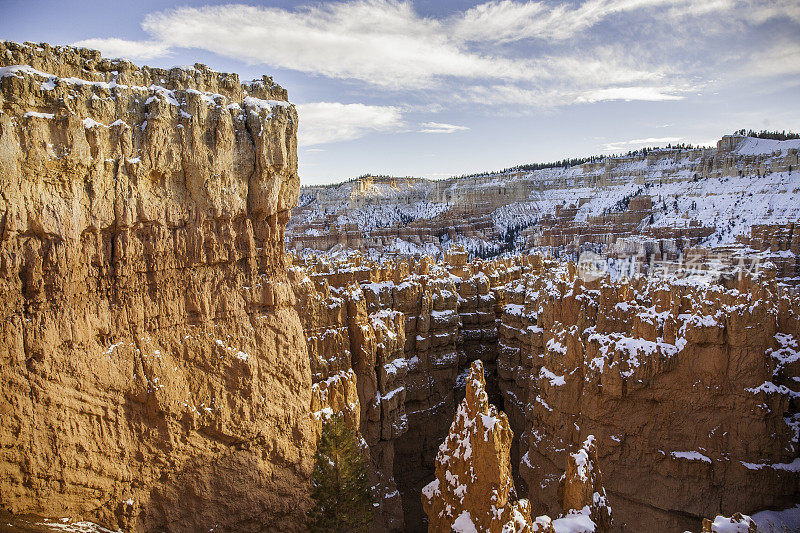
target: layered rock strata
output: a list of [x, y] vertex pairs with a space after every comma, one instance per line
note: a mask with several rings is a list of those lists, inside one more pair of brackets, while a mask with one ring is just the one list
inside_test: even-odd
[[499, 378], [514, 431], [523, 432], [520, 468], [534, 511], [556, 509], [558, 481], [567, 449], [589, 433], [597, 436], [609, 494], [618, 526], [660, 530], [697, 529], [701, 517], [786, 507], [798, 498], [798, 339], [800, 335], [800, 312], [796, 298], [772, 279], [732, 281], [729, 286], [681, 281], [648, 281], [644, 279], [613, 282], [605, 278], [584, 282], [573, 267], [555, 267], [542, 260], [505, 291], [506, 303], [500, 334]]
[[405, 389], [404, 382], [407, 366], [403, 351], [405, 343], [405, 321], [402, 313], [386, 310], [368, 313], [367, 298], [359, 285], [352, 283], [338, 288], [331, 285], [325, 276], [294, 265], [290, 273], [307, 343], [312, 375], [312, 413], [319, 425], [330, 414], [341, 413], [356, 427], [369, 455], [374, 492], [379, 504], [374, 530], [399, 531], [403, 529], [403, 515], [400, 497], [394, 478], [394, 441], [407, 430], [407, 421], [404, 409]]
[[488, 402], [482, 361], [472, 362], [467, 380], [466, 395], [458, 407], [447, 437], [440, 447], [436, 460], [436, 478], [422, 489], [422, 503], [428, 518], [428, 532], [473, 531], [563, 533], [600, 533], [609, 531], [611, 524], [611, 509], [602, 486], [594, 436], [590, 435], [576, 452], [568, 455], [565, 472], [560, 481], [559, 500], [564, 514], [555, 520], [544, 514], [532, 520], [530, 502], [526, 499], [515, 500], [516, 494], [511, 471], [511, 444], [513, 433], [506, 415]]
[[589, 435], [578, 450], [567, 455], [566, 469], [559, 482], [558, 497], [561, 508], [567, 514], [560, 519], [562, 523], [577, 522], [586, 522], [587, 517], [591, 522], [587, 528], [599, 532], [606, 532], [610, 530], [612, 523], [612, 513], [605, 490], [602, 484], [602, 475], [598, 465], [596, 444], [594, 435]]
[[[653, 262], [693, 262], [695, 267], [708, 269], [719, 262], [729, 268], [742, 262], [770, 261], [778, 265], [778, 276], [792, 285], [800, 284], [800, 258], [795, 227], [800, 217], [800, 173], [798, 169], [800, 140], [777, 141], [737, 136], [724, 136], [713, 149], [655, 149], [617, 157], [597, 158], [579, 165], [524, 171], [506, 171], [493, 174], [431, 181], [414, 178], [382, 178], [366, 176], [337, 185], [302, 188], [300, 203], [287, 230], [287, 246], [297, 252], [359, 250], [374, 256], [396, 254], [431, 254], [441, 258], [454, 243], [465, 247], [475, 257], [491, 257], [505, 251], [526, 251], [545, 248], [555, 254], [574, 258], [588, 251], [613, 259], [635, 261], [638, 268], [647, 270]], [[702, 249], [688, 257], [687, 248]]]
[[[510, 446], [512, 473], [521, 496], [529, 496], [533, 513], [555, 516], [594, 505], [594, 492], [578, 508], [559, 497], [559, 482], [572, 455], [582, 448], [591, 459], [599, 448], [607, 495], [597, 495], [615, 507], [614, 531], [626, 528], [699, 529], [702, 516], [784, 507], [797, 497], [798, 360], [799, 312], [793, 295], [766, 272], [761, 279], [732, 279], [725, 285], [691, 278], [651, 280], [581, 279], [579, 268], [535, 255], [469, 262], [465, 253], [453, 253], [442, 264], [413, 258], [375, 263], [356, 254], [347, 259], [314, 258], [298, 262], [325, 302], [318, 307], [336, 306], [336, 298], [365, 300], [366, 310], [309, 334], [309, 354], [320, 353], [321, 366], [341, 355], [356, 377], [362, 357], [356, 351], [370, 316], [403, 314], [404, 347], [384, 360], [393, 368], [403, 368], [380, 386], [381, 364], [371, 358], [357, 381], [362, 412], [361, 427], [366, 439], [376, 443], [377, 427], [392, 427], [405, 416], [407, 430], [380, 436], [394, 451], [393, 485], [386, 481], [384, 492], [400, 491], [404, 529], [417, 530], [425, 526], [418, 499], [421, 488], [435, 477], [435, 457], [467, 387], [469, 362], [482, 361], [489, 401], [506, 412], [515, 437]], [[402, 385], [403, 400], [378, 410], [386, 396], [397, 397]], [[335, 367], [315, 375], [318, 383], [346, 368]], [[300, 303], [300, 314], [313, 306]], [[600, 515], [595, 525], [607, 523]]]
[[0, 505], [14, 513], [81, 517], [128, 531], [299, 530], [303, 527], [314, 442], [311, 415], [312, 389], [308, 355], [283, 252], [284, 226], [297, 199], [296, 114], [283, 89], [266, 77], [251, 84], [204, 67], [156, 69], [104, 58], [92, 50], [0, 42], [0, 340]]
[[[411, 494], [428, 482], [436, 447], [446, 434], [447, 426], [434, 420], [451, 418], [459, 358], [456, 349], [458, 328], [457, 297], [453, 282], [439, 269], [433, 274], [428, 261], [373, 264], [356, 257], [349, 262], [299, 262], [291, 271], [299, 311], [304, 323], [315, 390], [340, 390], [354, 383], [357, 397], [350, 410], [358, 409], [361, 433], [370, 450], [376, 491], [381, 498], [379, 524], [389, 530], [399, 530], [422, 521], [418, 497], [415, 504], [409, 503]], [[341, 411], [346, 402], [335, 405], [322, 401], [313, 408], [324, 417], [323, 410]], [[333, 397], [344, 396], [339, 392], [334, 392]]]
[[[292, 262], [283, 254], [284, 226], [297, 199], [296, 112], [270, 78], [248, 84], [198, 65], [191, 69], [155, 69], [103, 59], [94, 51], [3, 43], [0, 52], [0, 287], [3, 309], [0, 414], [0, 503], [13, 512], [82, 517], [127, 530], [294, 530], [302, 528], [315, 436], [324, 418], [340, 411], [359, 429], [379, 503], [374, 530], [420, 530], [425, 522], [419, 492], [435, 478], [437, 457], [462, 397], [470, 394], [470, 362], [481, 361], [485, 399], [507, 413], [508, 436], [498, 440], [522, 495], [528, 495], [532, 512], [564, 515], [555, 521], [540, 516], [528, 527], [542, 532], [567, 519], [606, 527], [605, 498], [615, 507], [614, 529], [697, 530], [701, 517], [787, 506], [798, 499], [800, 315], [796, 295], [778, 283], [796, 268], [796, 223], [752, 225], [743, 244], [777, 261], [754, 278], [722, 280], [581, 278], [577, 267], [531, 255], [472, 262], [464, 252], [445, 253], [443, 262], [411, 257], [377, 263], [356, 255], [343, 259], [308, 258]], [[576, 186], [624, 187], [633, 174], [652, 186], [672, 183], [663, 154], [649, 156], [639, 175], [635, 161], [621, 160], [580, 173], [550, 171], [516, 184], [480, 177], [475, 191], [438, 188], [436, 202], [451, 205], [441, 216], [457, 232], [434, 235], [439, 244], [460, 235], [488, 238], [498, 230], [496, 213], [518, 194], [552, 205], [548, 190]], [[660, 241], [657, 248], [633, 238], [659, 206], [648, 193], [632, 191], [622, 206], [579, 220], [596, 200], [553, 203], [554, 239], [561, 224], [606, 224], [620, 253], [674, 259], [680, 248]], [[676, 163], [715, 180], [736, 172], [778, 173], [780, 187], [791, 186], [796, 152], [748, 156], [741, 139], [719, 144], [716, 154], [673, 154]], [[407, 229], [424, 244], [433, 230], [426, 223]], [[598, 448], [608, 494], [604, 496], [594, 467]], [[705, 230], [675, 226], [688, 244]], [[420, 190], [414, 182], [407, 190], [408, 206]], [[391, 223], [373, 234], [392, 239]], [[573, 243], [579, 229], [558, 242]]]
[[[361, 419], [361, 432], [376, 457], [383, 457], [381, 464], [374, 463], [379, 494], [388, 494], [381, 519], [389, 527], [398, 527], [402, 515], [406, 529], [422, 528], [424, 517], [418, 496], [422, 487], [432, 479], [435, 459], [439, 445], [445, 437], [456, 406], [464, 394], [469, 361], [484, 360], [490, 379], [489, 396], [492, 401], [501, 401], [496, 377], [497, 329], [501, 309], [494, 287], [520, 276], [520, 268], [512, 261], [466, 263], [466, 254], [452, 254], [447, 269], [424, 258], [374, 263], [356, 254], [345, 260], [312, 259], [297, 262], [291, 275], [297, 296], [298, 310], [304, 321], [315, 388], [337, 382], [341, 373], [353, 377], [357, 382]], [[390, 500], [402, 497], [402, 512], [396, 512]]]

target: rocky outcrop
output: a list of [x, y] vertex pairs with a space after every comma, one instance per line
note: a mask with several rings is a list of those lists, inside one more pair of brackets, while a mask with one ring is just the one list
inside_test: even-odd
[[530, 531], [533, 527], [530, 514], [530, 506], [527, 500], [514, 501], [515, 491], [511, 471], [510, 453], [512, 434], [506, 415], [489, 403], [485, 387], [483, 364], [479, 360], [472, 363], [466, 385], [466, 396], [459, 406], [447, 437], [440, 447], [436, 460], [436, 479], [422, 489], [423, 506], [428, 517], [428, 530], [432, 532], [509, 531]]
[[[439, 446], [446, 435], [458, 402], [465, 392], [469, 362], [479, 359], [485, 362], [491, 386], [487, 389], [491, 402], [500, 400], [495, 367], [497, 335], [499, 288], [521, 272], [515, 260], [467, 263], [467, 254], [453, 253], [446, 264], [434, 264], [428, 259], [408, 258], [396, 261], [372, 262], [355, 253], [345, 260], [316, 257], [297, 261], [290, 274], [307, 337], [313, 380], [320, 385], [338, 380], [336, 373], [347, 372], [357, 377], [362, 433], [374, 455], [375, 480], [380, 494], [386, 494], [381, 520], [389, 527], [421, 528], [424, 517], [419, 498], [420, 489], [433, 479], [434, 463]], [[393, 498], [402, 498], [402, 510], [394, 509]], [[511, 458], [516, 462], [519, 454], [514, 451]]]
[[555, 520], [544, 514], [531, 520], [531, 505], [527, 499], [517, 500], [511, 469], [511, 443], [513, 435], [507, 416], [488, 401], [483, 364], [480, 360], [472, 363], [467, 381], [466, 396], [459, 406], [447, 437], [440, 447], [436, 460], [436, 478], [422, 489], [422, 503], [428, 518], [428, 530], [432, 532], [463, 531], [570, 533], [607, 533], [611, 526], [611, 510], [602, 484], [594, 436], [590, 435], [576, 452], [568, 455], [566, 469], [560, 481], [559, 501], [564, 514]]
[[[338, 372], [347, 374], [346, 383], [357, 382], [362, 433], [372, 449], [384, 448], [394, 461], [374, 462], [379, 490], [402, 500], [402, 510], [386, 505], [383, 516], [401, 516], [405, 530], [423, 527], [419, 491], [435, 478], [436, 457], [467, 387], [470, 362], [482, 361], [488, 401], [504, 411], [514, 435], [509, 448], [512, 478], [521, 496], [528, 496], [534, 514], [549, 513], [555, 526], [568, 523], [609, 530], [604, 501], [615, 508], [615, 521], [609, 528], [699, 529], [702, 516], [788, 506], [796, 493], [798, 337], [800, 313], [791, 294], [772, 277], [730, 279], [723, 284], [689, 279], [613, 280], [606, 277], [582, 279], [579, 268], [537, 255], [468, 262], [466, 253], [452, 253], [441, 264], [413, 257], [376, 263], [354, 253], [348, 260], [317, 257], [296, 261], [307, 286], [315, 285], [319, 304], [305, 299], [303, 289], [296, 287], [298, 309], [305, 322], [314, 381], [322, 385]], [[591, 467], [585, 480], [576, 475], [580, 455], [603, 465], [604, 478]], [[380, 323], [398, 337], [379, 336]]]
[[[549, 169], [516, 181], [483, 176], [426, 187], [422, 180], [373, 180], [346, 200], [372, 226], [367, 233], [351, 221], [342, 240], [335, 209], [300, 230], [335, 247], [372, 247], [402, 239], [412, 252], [462, 239], [470, 253], [451, 245], [439, 264], [426, 257], [400, 257], [379, 262], [360, 256], [290, 258], [284, 254], [284, 227], [297, 200], [296, 112], [269, 77], [250, 84], [203, 67], [163, 70], [103, 59], [94, 51], [3, 42], [0, 51], [0, 293], [5, 319], [0, 327], [0, 504], [14, 513], [80, 517], [131, 530], [302, 530], [315, 440], [324, 418], [340, 412], [358, 431], [379, 502], [373, 530], [417, 530], [424, 526], [421, 489], [433, 530], [461, 526], [558, 531], [563, 528], [662, 530], [699, 527], [700, 517], [787, 506], [798, 499], [800, 404], [800, 306], [786, 284], [797, 268], [796, 223], [750, 224], [750, 238], [723, 252], [735, 264], [747, 244], [748, 261], [772, 261], [752, 277], [618, 279], [586, 275], [574, 265], [534, 255], [467, 261], [525, 239], [571, 252], [600, 243], [616, 254], [674, 260], [709, 230], [691, 222], [647, 229], [649, 217], [671, 218], [670, 205], [653, 190], [692, 171], [711, 179], [735, 179], [741, 162], [750, 188], [798, 157], [796, 151], [748, 155], [740, 149], [750, 140], [727, 140], [716, 151], [670, 151], [584, 164], [581, 171]], [[389, 198], [403, 198], [426, 216], [378, 209]], [[705, 265], [721, 250], [694, 249]], [[597, 198], [575, 198], [579, 186], [599, 191]], [[625, 192], [613, 206], [602, 191]], [[534, 219], [541, 231], [520, 233]], [[514, 485], [530, 499], [515, 502]], [[523, 207], [511, 205], [518, 196], [531, 200]], [[790, 204], [777, 219], [794, 216]], [[607, 502], [616, 508], [612, 526]]]
[[[442, 258], [454, 244], [465, 247], [473, 257], [493, 257], [505, 251], [550, 250], [554, 256], [576, 257], [588, 252], [635, 263], [632, 267], [641, 272], [691, 263], [694, 268], [711, 269], [769, 260], [777, 266], [777, 274], [785, 283], [800, 284], [800, 242], [794, 227], [800, 217], [798, 158], [800, 140], [776, 141], [727, 135], [714, 149], [652, 149], [617, 157], [593, 158], [584, 164], [527, 170], [513, 169], [491, 174], [432, 181], [410, 178], [361, 177], [338, 185], [302, 188], [300, 203], [287, 229], [287, 247], [297, 252], [359, 250], [373, 256], [427, 254]], [[703, 253], [686, 254], [689, 247], [702, 247]], [[768, 258], [757, 252], [769, 250]]]
[[296, 113], [284, 90], [267, 78], [243, 85], [235, 75], [218, 73], [202, 65], [164, 70], [104, 58], [92, 50], [0, 42], [0, 340], [0, 505], [15, 513], [80, 517], [132, 531], [261, 530], [266, 527], [289, 532], [303, 527], [314, 444], [311, 376], [305, 340], [286, 271], [283, 228], [297, 199]]
[[558, 508], [558, 480], [567, 449], [591, 434], [596, 435], [609, 496], [618, 526], [660, 530], [698, 528], [702, 516], [788, 506], [798, 496], [796, 344], [800, 332], [796, 299], [772, 279], [731, 281], [729, 286], [677, 280], [582, 281], [573, 268], [540, 260], [515, 284], [506, 288], [506, 309], [501, 324], [500, 383], [514, 432], [523, 432], [520, 471], [535, 513]]
[[[407, 430], [407, 419], [404, 411], [406, 363], [404, 354], [405, 336], [405, 319], [402, 313], [384, 309], [369, 313], [367, 292], [352, 280], [359, 278], [359, 266], [353, 266], [353, 276], [334, 277], [326, 275], [339, 269], [326, 270], [330, 265], [307, 265], [310, 272], [300, 265], [290, 268], [290, 277], [296, 296], [296, 306], [301, 317], [307, 344], [312, 375], [312, 410], [319, 427], [327, 416], [341, 413], [355, 427], [367, 448], [374, 493], [379, 503], [373, 529], [379, 531], [399, 531], [403, 529], [403, 515], [400, 496], [394, 478], [394, 441]], [[343, 286], [336, 286], [331, 283], [342, 282]]]
[[593, 523], [588, 527], [599, 533], [609, 531], [612, 523], [612, 513], [605, 490], [602, 485], [602, 475], [598, 466], [596, 445], [594, 435], [589, 435], [580, 448], [567, 456], [566, 470], [560, 479], [558, 491], [558, 498], [561, 508], [567, 514], [561, 521], [570, 521], [585, 520], [587, 516]]
[[[375, 264], [354, 255], [349, 261], [298, 261], [290, 273], [306, 335], [315, 390], [337, 388], [342, 375], [356, 384], [361, 434], [369, 446], [377, 494], [382, 497], [378, 522], [383, 528], [395, 530], [418, 527], [422, 519], [418, 495], [423, 485], [431, 479], [436, 448], [447, 433], [447, 420], [452, 417], [459, 358], [456, 348], [458, 333], [457, 295], [453, 282], [441, 268], [431, 273], [428, 260]], [[320, 402], [314, 410], [341, 411], [346, 403], [339, 402], [338, 407]]]

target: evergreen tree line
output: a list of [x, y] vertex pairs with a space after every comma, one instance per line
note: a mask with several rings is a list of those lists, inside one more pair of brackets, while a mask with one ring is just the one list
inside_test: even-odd
[[800, 139], [800, 133], [787, 132], [786, 130], [778, 131], [769, 131], [765, 130], [757, 131], [751, 129], [749, 130], [742, 129], [735, 132], [735, 134], [762, 139], [766, 139], [782, 141], [796, 139]]
[[470, 260], [478, 258], [483, 260], [494, 258], [500, 255], [501, 251], [501, 247], [494, 243], [490, 243], [489, 245], [482, 244], [470, 252]]
[[483, 172], [471, 174], [458, 175], [458, 179], [488, 176], [503, 175], [523, 171], [532, 171], [553, 168], [566, 168], [589, 162], [601, 161], [606, 156], [588, 156], [590, 157], [562, 159], [558, 161], [543, 163], [535, 163], [523, 164], [495, 171]]
[[645, 156], [651, 152], [656, 152], [662, 150], [689, 150], [703, 148], [700, 146], [687, 143], [680, 143], [676, 144], [669, 144], [664, 147], [645, 147], [622, 153], [615, 153], [604, 155], [598, 155], [576, 158], [567, 158], [552, 162], [523, 164], [506, 168], [502, 170], [462, 175], [456, 178], [468, 178], [511, 174], [515, 172], [527, 172], [546, 169], [557, 168], [568, 168], [586, 163], [590, 163], [601, 162], [606, 159], [640, 156]]
[[519, 222], [508, 226], [502, 236], [500, 243], [489, 243], [489, 246], [481, 245], [474, 250], [470, 252], [471, 259], [477, 258], [486, 260], [495, 258], [506, 253], [512, 253], [520, 250], [524, 247], [524, 243], [518, 240], [523, 229], [539, 224], [537, 219], [529, 222]]

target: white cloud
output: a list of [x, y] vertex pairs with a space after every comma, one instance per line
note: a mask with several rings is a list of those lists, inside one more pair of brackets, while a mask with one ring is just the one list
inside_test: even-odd
[[645, 144], [663, 144], [674, 143], [683, 141], [683, 137], [658, 137], [660, 138], [648, 137], [650, 138], [638, 139], [631, 140], [624, 143], [630, 145]]
[[683, 96], [669, 93], [675, 89], [668, 88], [636, 86], [634, 87], [615, 87], [600, 89], [589, 91], [575, 99], [575, 103], [593, 103], [601, 101], [621, 100], [660, 101], [680, 100], [684, 98]]
[[473, 102], [489, 105], [510, 105], [526, 107], [551, 108], [566, 105], [592, 103], [617, 100], [660, 101], [680, 100], [685, 97], [681, 93], [688, 93], [696, 88], [692, 86], [686, 86], [679, 88], [670, 85], [666, 86], [655, 85], [648, 86], [611, 87], [600, 89], [589, 89], [582, 85], [581, 80], [575, 80], [572, 87], [568, 89], [529, 89], [511, 84], [473, 87], [453, 97], [456, 101]]
[[169, 47], [166, 43], [158, 41], [133, 41], [114, 38], [95, 38], [78, 41], [72, 44], [75, 46], [100, 50], [104, 56], [114, 58], [118, 57], [121, 58], [145, 60], [160, 57], [164, 57], [170, 55]]
[[792, 20], [796, 23], [800, 23], [800, 4], [795, 0], [771, 0], [770, 2], [762, 3], [755, 3], [750, 9], [745, 12], [746, 17], [753, 22], [760, 23], [775, 18], [780, 18]]
[[[492, 0], [441, 18], [423, 17], [409, 0], [345, 0], [288, 9], [237, 4], [197, 7], [181, 7], [148, 14], [141, 25], [151, 39], [139, 42], [116, 39], [89, 39], [79, 44], [100, 48], [106, 54], [140, 58], [160, 57], [179, 47], [200, 49], [245, 62], [362, 83], [380, 90], [424, 94], [431, 108], [461, 103], [543, 108], [615, 100], [676, 101], [712, 83], [778, 75], [796, 75], [800, 70], [797, 38], [789, 31], [788, 43], [775, 54], [758, 53], [762, 35], [748, 31], [760, 24], [783, 24], [785, 32], [800, 20], [800, 4], [795, 0], [581, 0], [575, 2]], [[410, 112], [407, 104], [393, 92], [398, 113]], [[759, 56], [756, 65], [747, 58]]]
[[402, 114], [396, 107], [365, 105], [360, 103], [350, 104], [327, 102], [320, 102], [296, 105], [299, 117], [298, 140], [299, 146], [308, 146], [355, 139], [373, 132], [384, 132], [397, 131], [404, 126]]
[[752, 52], [739, 68], [739, 72], [742, 76], [769, 77], [784, 75], [793, 75], [800, 74], [800, 43], [794, 43], [786, 41], [780, 41], [772, 44], [764, 49]]
[[533, 1], [525, 2], [516, 2], [508, 0], [486, 2], [470, 9], [464, 13], [453, 18], [452, 22], [455, 33], [464, 40], [473, 41], [487, 40], [498, 42], [508, 42], [533, 38], [559, 41], [569, 39], [595, 25], [612, 15], [622, 12], [667, 5], [703, 4], [689, 0], [588, 0], [572, 9], [565, 3], [553, 4]]
[[[355, 0], [347, 2], [313, 5], [293, 10], [241, 5], [208, 6], [199, 8], [183, 7], [147, 15], [142, 26], [155, 39], [171, 47], [201, 48], [232, 58], [341, 79], [356, 79], [368, 84], [395, 89], [426, 89], [437, 86], [449, 78], [496, 80], [537, 83], [567, 78], [622, 83], [658, 77], [661, 71], [642, 63], [638, 65], [624, 56], [628, 50], [603, 47], [565, 53], [509, 54], [507, 50], [493, 46], [498, 42], [540, 36], [530, 28], [541, 25], [546, 37], [568, 38], [599, 20], [599, 3], [606, 12], [665, 2], [676, 3], [688, 0], [589, 0], [578, 9], [566, 12], [564, 7], [546, 8], [539, 3], [491, 2], [442, 20], [420, 17], [411, 3], [392, 0]], [[548, 21], [542, 23], [535, 15], [547, 9]], [[517, 16], [523, 11], [527, 18]]]
[[147, 15], [142, 27], [156, 39], [174, 47], [202, 48], [228, 57], [342, 79], [357, 79], [371, 84], [397, 88], [420, 88], [441, 77], [497, 77], [507, 79], [531, 78], [532, 70], [521, 68], [525, 62], [467, 51], [462, 44], [451, 39], [440, 21], [419, 17], [410, 3], [387, 0], [364, 0], [311, 6], [292, 11], [241, 5], [210, 6], [199, 8], [184, 7]]
[[697, 17], [729, 10], [733, 5], [734, 0], [708, 0], [701, 2], [687, 2], [673, 6], [668, 10], [666, 14], [669, 19], [676, 20], [681, 20], [692, 17]]
[[437, 133], [450, 134], [459, 131], [469, 130], [469, 128], [465, 126], [456, 125], [444, 123], [430, 122], [420, 123], [421, 128], [419, 131], [423, 133]]

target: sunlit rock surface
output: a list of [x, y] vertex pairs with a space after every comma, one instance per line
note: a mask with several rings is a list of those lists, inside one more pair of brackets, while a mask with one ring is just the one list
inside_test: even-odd
[[92, 50], [0, 42], [0, 305], [4, 319], [0, 327], [0, 504], [14, 513], [77, 517], [132, 531], [262, 530], [265, 523], [278, 530], [302, 530], [315, 442], [311, 416], [312, 385], [305, 339], [286, 271], [283, 229], [297, 198], [296, 113], [284, 90], [268, 79], [242, 84], [236, 75], [219, 73], [202, 66], [162, 70], [104, 58]]

